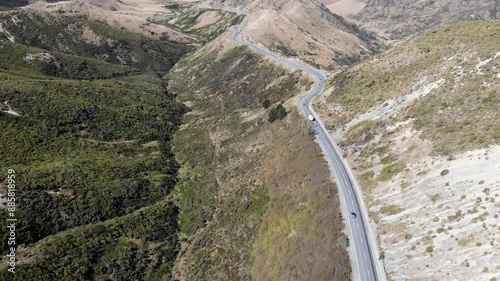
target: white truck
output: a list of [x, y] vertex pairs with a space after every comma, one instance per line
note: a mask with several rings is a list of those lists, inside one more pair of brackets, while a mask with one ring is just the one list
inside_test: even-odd
[[315, 121], [315, 119], [313, 115], [309, 114], [308, 117], [309, 121]]

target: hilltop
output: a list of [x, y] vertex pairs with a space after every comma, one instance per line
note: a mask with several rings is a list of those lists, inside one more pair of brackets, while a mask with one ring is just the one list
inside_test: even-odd
[[337, 69], [363, 59], [383, 49], [383, 44], [374, 33], [361, 28], [337, 15], [332, 13], [323, 5], [317, 1], [309, 0], [279, 1], [259, 1], [202, 1], [198, 7], [213, 7], [248, 13], [241, 24], [243, 36], [251, 41], [257, 42], [272, 50], [289, 57], [297, 57], [319, 67], [330, 70]]

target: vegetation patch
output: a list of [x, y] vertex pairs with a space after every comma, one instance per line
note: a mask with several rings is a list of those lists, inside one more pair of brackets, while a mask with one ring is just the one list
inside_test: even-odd
[[[197, 9], [193, 10], [189, 9], [173, 21], [169, 20], [162, 23], [167, 26], [181, 32], [198, 38], [202, 43], [206, 43], [216, 38], [230, 27], [239, 24], [244, 19], [244, 15], [239, 15], [230, 11], [207, 9]], [[206, 19], [206, 24], [201, 20], [199, 20], [205, 16], [215, 18], [215, 20], [210, 20]]]
[[369, 171], [364, 173], [360, 175], [358, 179], [359, 179], [361, 186], [364, 190], [369, 190], [377, 185], [377, 182], [375, 176], [375, 172], [372, 170]]
[[[17, 236], [19, 269], [13, 280], [89, 280], [106, 279], [137, 280], [170, 278], [170, 272], [177, 253], [177, 225], [178, 209], [167, 197], [176, 184], [179, 165], [172, 154], [170, 144], [172, 136], [179, 126], [186, 107], [176, 101], [156, 72], [167, 71], [187, 48], [171, 49], [150, 52], [149, 48], [160, 47], [162, 43], [123, 31], [116, 32], [113, 28], [81, 18], [68, 18], [53, 14], [18, 12], [0, 14], [3, 25], [16, 38], [15, 43], [0, 38], [0, 117], [0, 142], [3, 148], [0, 152], [0, 166], [14, 169], [19, 176], [16, 181], [18, 203], [17, 214], [19, 231]], [[83, 28], [89, 28], [105, 41], [114, 43], [113, 47], [106, 44], [95, 45], [82, 39]], [[1, 229], [1, 253], [4, 258], [7, 251], [7, 230], [4, 225]], [[0, 279], [7, 280], [6, 263], [2, 260]], [[16, 26], [10, 18], [14, 14], [23, 21]], [[124, 53], [124, 61], [117, 61], [112, 57]], [[0, 219], [6, 220], [7, 213], [1, 211]], [[1, 176], [0, 185], [6, 184], [6, 177]], [[158, 62], [169, 62], [157, 67]]]
[[[258, 237], [253, 246], [253, 259], [252, 276], [257, 280], [276, 280], [280, 279], [309, 280], [325, 280], [329, 279], [340, 280], [350, 280], [351, 271], [346, 250], [347, 245], [346, 238], [342, 232], [344, 228], [339, 211], [340, 205], [336, 187], [329, 179], [329, 171], [326, 165], [322, 162], [319, 149], [313, 141], [311, 135], [302, 133], [309, 127], [307, 123], [297, 124], [301, 118], [294, 111], [288, 133], [295, 141], [289, 143], [286, 139], [276, 139], [279, 145], [275, 146], [267, 160], [265, 168], [266, 172], [265, 182], [268, 189], [270, 200], [260, 228]], [[318, 257], [335, 257], [332, 263], [330, 258], [324, 259]]]
[[17, 263], [15, 274], [8, 272], [3, 263], [0, 272], [1, 280], [91, 280], [106, 279], [112, 276], [122, 280], [161, 280], [169, 276], [177, 251], [177, 217], [178, 211], [172, 202], [163, 202], [122, 217], [104, 222], [80, 227], [53, 236], [44, 240], [31, 249], [18, 248], [18, 252], [24, 258], [36, 257], [30, 262]]
[[[300, 91], [300, 73], [290, 73], [249, 51], [247, 47], [236, 47], [223, 54], [212, 52], [185, 58], [170, 75], [170, 88], [177, 93], [180, 100], [188, 102], [194, 112], [185, 116], [186, 127], [177, 132], [173, 141], [175, 154], [182, 166], [179, 174], [180, 182], [175, 191], [180, 211], [181, 236], [186, 241], [180, 255], [185, 264], [179, 263], [173, 272], [177, 276], [187, 276], [192, 280], [246, 280], [252, 278], [253, 268], [260, 268], [268, 274], [282, 269], [292, 276], [308, 277], [312, 274], [329, 278], [332, 274], [349, 279], [350, 269], [347, 254], [338, 254], [345, 253], [345, 238], [340, 232], [343, 227], [338, 212], [336, 195], [329, 179], [328, 170], [324, 167], [308, 169], [309, 165], [300, 164], [302, 158], [317, 165], [321, 156], [310, 136], [308, 124], [294, 111], [290, 111], [282, 121], [268, 122], [269, 112]], [[311, 262], [304, 262], [309, 255], [332, 256], [337, 249], [338, 263], [315, 267]], [[274, 264], [275, 253], [263, 253], [261, 249], [269, 243], [286, 249], [282, 254], [293, 258]], [[288, 241], [282, 237], [289, 222], [297, 226], [297, 236]], [[269, 174], [278, 159], [288, 164], [278, 170], [279, 175], [275, 177]], [[269, 227], [277, 230], [276, 235], [266, 236], [264, 229]], [[328, 245], [323, 251], [315, 251], [321, 245]], [[304, 181], [304, 187], [297, 188], [299, 180]], [[299, 202], [307, 202], [307, 207], [300, 206]], [[306, 175], [312, 181], [299, 179]], [[283, 153], [290, 147], [289, 156]], [[198, 79], [189, 79], [194, 74]], [[325, 197], [323, 191], [330, 195]], [[266, 265], [268, 260], [274, 261]]]
[[379, 211], [384, 214], [389, 215], [394, 215], [399, 213], [404, 210], [403, 209], [396, 205], [386, 205], [388, 206], [381, 207]]
[[[54, 51], [115, 64], [128, 66], [145, 70], [161, 72], [166, 72], [179, 60], [182, 55], [191, 50], [189, 46], [164, 39], [154, 40], [141, 35], [110, 26], [102, 22], [87, 19], [83, 17], [69, 17], [51, 13], [41, 13], [26, 11], [0, 14], [0, 21], [3, 27], [15, 38], [14, 42], [50, 51]], [[4, 34], [0, 32], [0, 39], [6, 39]], [[18, 17], [16, 21], [10, 19], [14, 16]], [[69, 63], [65, 67], [72, 67]]]
[[274, 107], [269, 111], [268, 118], [269, 122], [272, 123], [277, 120], [280, 120], [285, 118], [287, 114], [287, 112], [285, 108], [280, 104], [275, 107]]
[[[236, 47], [222, 55], [212, 53], [184, 58], [178, 65], [177, 71], [170, 73], [170, 88], [178, 94], [178, 98], [189, 103], [196, 114], [186, 114], [185, 119], [186, 127], [175, 134], [173, 142], [176, 157], [182, 165], [179, 174], [180, 181], [175, 191], [180, 211], [180, 222], [181, 236], [188, 239], [190, 247], [180, 254], [188, 261], [185, 267], [175, 268], [175, 274], [183, 274], [192, 279], [229, 280], [239, 280], [248, 278], [248, 271], [238, 269], [250, 268], [252, 261], [251, 252], [252, 244], [257, 234], [261, 219], [267, 208], [269, 199], [266, 188], [262, 182], [262, 162], [273, 148], [271, 142], [284, 134], [285, 123], [276, 122], [272, 124], [267, 121], [267, 114], [262, 114], [251, 122], [244, 122], [241, 116], [244, 112], [262, 111], [262, 101], [268, 99], [270, 105], [282, 101], [298, 91], [299, 75], [286, 73], [283, 69], [270, 64], [244, 47]], [[269, 87], [276, 78], [281, 82]], [[189, 79], [194, 72], [198, 79]]]
[[400, 163], [395, 163], [384, 167], [381, 172], [377, 179], [380, 181], [385, 181], [389, 180], [395, 175], [401, 172], [405, 169], [405, 165]]

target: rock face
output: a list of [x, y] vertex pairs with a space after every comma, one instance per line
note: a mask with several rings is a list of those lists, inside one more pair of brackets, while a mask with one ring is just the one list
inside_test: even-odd
[[[479, 0], [477, 1], [453, 0], [362, 0], [366, 5], [360, 12], [348, 16], [348, 18], [358, 23], [362, 26], [372, 30], [390, 39], [402, 39], [415, 34], [443, 25], [461, 21], [484, 19], [496, 19], [500, 18], [500, 2], [497, 0]], [[329, 6], [330, 9], [338, 6]], [[338, 2], [344, 2], [347, 0], [337, 1]], [[335, 14], [338, 11], [332, 10]]]

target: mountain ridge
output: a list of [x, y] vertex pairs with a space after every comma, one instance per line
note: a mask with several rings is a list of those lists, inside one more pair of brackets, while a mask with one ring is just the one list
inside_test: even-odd
[[[494, 0], [466, 1], [442, 0], [404, 0], [400, 1], [382, 0], [350, 0], [334, 1], [324, 0], [329, 6], [334, 13], [337, 9], [344, 16], [362, 26], [376, 32], [381, 36], [390, 40], [394, 40], [398, 41], [440, 26], [466, 20], [496, 19], [500, 19], [500, 5], [498, 1]], [[343, 11], [344, 7], [350, 5], [362, 5], [360, 10], [348, 11]]]

